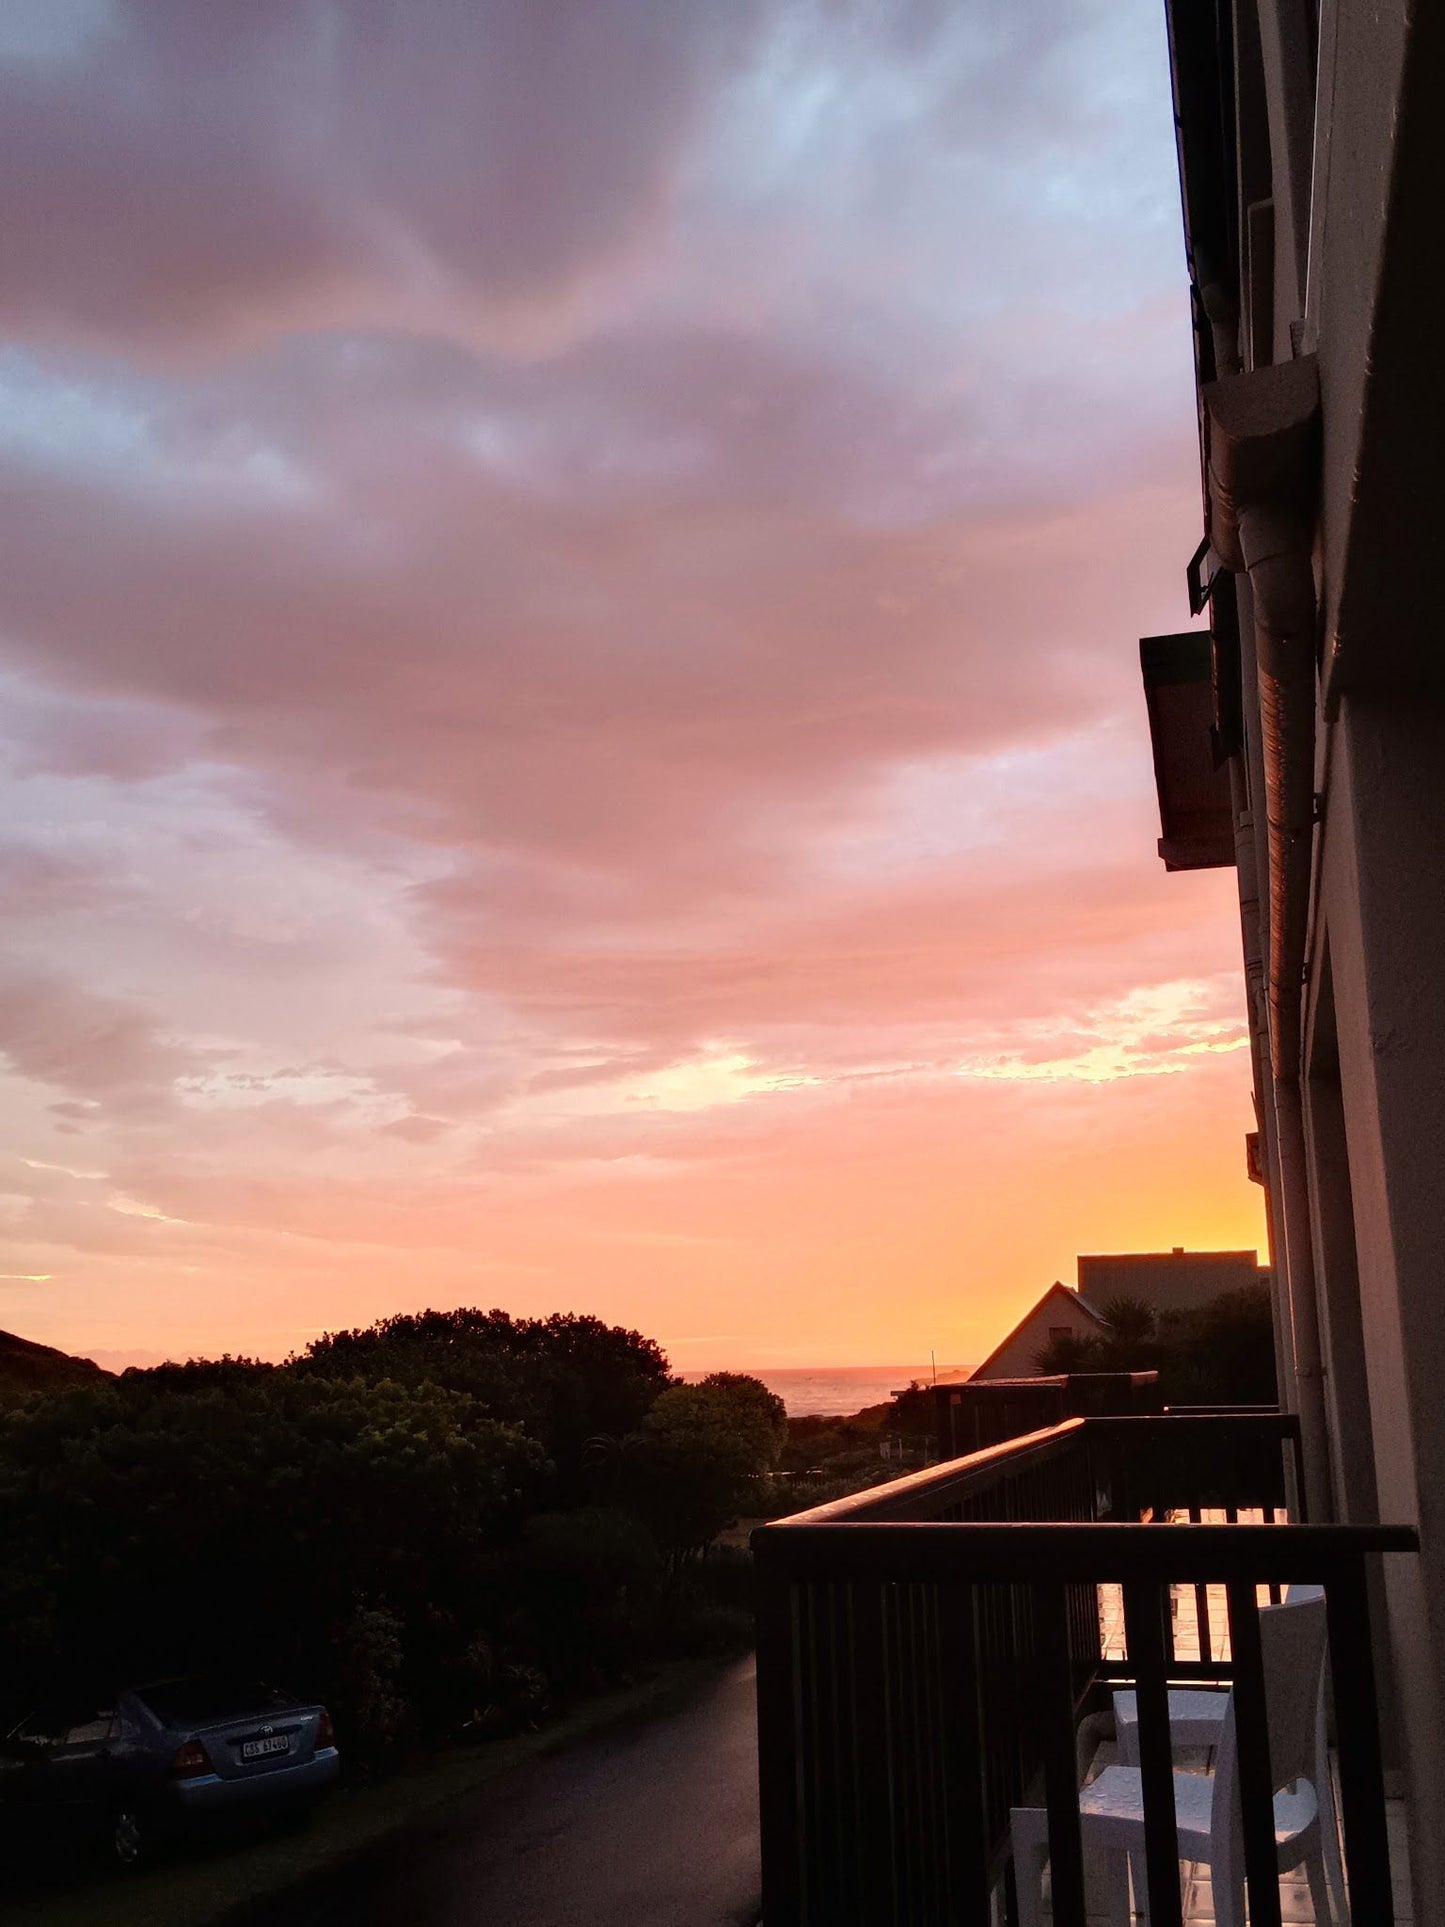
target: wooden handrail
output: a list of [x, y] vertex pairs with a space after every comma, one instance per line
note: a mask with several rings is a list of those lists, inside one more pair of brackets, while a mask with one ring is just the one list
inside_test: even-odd
[[1074, 1417], [1059, 1424], [917, 1472], [787, 1517], [788, 1525], [823, 1525], [875, 1518], [921, 1519], [940, 1504], [951, 1504], [1031, 1465], [1043, 1463], [1080, 1442], [1084, 1428], [1099, 1421]]
[[856, 1579], [939, 1582], [1003, 1580], [1114, 1581], [1137, 1577], [1177, 1583], [1253, 1578], [1259, 1583], [1308, 1583], [1319, 1579], [1324, 1568], [1365, 1555], [1419, 1551], [1419, 1533], [1407, 1525], [1332, 1526], [1026, 1522], [994, 1523], [909, 1520], [817, 1523], [807, 1516], [757, 1527], [751, 1542], [761, 1570], [809, 1579]]

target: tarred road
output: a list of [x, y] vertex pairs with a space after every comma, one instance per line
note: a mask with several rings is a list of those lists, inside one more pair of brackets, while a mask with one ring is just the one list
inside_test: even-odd
[[417, 1826], [283, 1896], [256, 1905], [237, 1918], [246, 1927], [547, 1927], [745, 1927], [759, 1918], [754, 1662], [749, 1658], [710, 1682], [506, 1775]]

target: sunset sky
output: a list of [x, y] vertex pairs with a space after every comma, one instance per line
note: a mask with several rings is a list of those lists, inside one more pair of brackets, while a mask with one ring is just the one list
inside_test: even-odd
[[318, 1331], [428, 1304], [590, 1310], [658, 1337], [680, 1367], [977, 1359], [1077, 1251], [1263, 1244], [1241, 1139], [1251, 1125], [1233, 873], [1166, 877], [1161, 864], [1136, 638], [1187, 625], [1182, 571], [1200, 530], [1187, 309], [1161, 8], [1152, 0], [9, 0], [0, 15], [0, 730], [6, 951], [0, 975], [0, 1326], [113, 1363], [227, 1349], [280, 1357]]

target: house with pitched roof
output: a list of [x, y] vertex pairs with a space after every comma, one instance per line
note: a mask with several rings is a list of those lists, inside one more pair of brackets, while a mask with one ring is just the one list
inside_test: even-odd
[[1038, 1372], [1037, 1358], [1053, 1340], [1062, 1336], [1095, 1337], [1105, 1328], [1099, 1312], [1079, 1295], [1078, 1291], [1056, 1280], [971, 1375], [971, 1381], [1030, 1377]]

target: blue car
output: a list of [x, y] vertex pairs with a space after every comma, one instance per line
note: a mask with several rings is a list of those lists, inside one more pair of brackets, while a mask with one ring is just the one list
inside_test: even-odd
[[164, 1838], [241, 1815], [306, 1811], [324, 1796], [339, 1777], [340, 1762], [330, 1715], [323, 1706], [297, 1701], [257, 1681], [227, 1676], [194, 1676], [153, 1682], [100, 1698], [56, 1699], [17, 1722], [0, 1742], [0, 1815], [31, 1843], [55, 1835], [99, 1834], [121, 1864], [137, 1864]]

